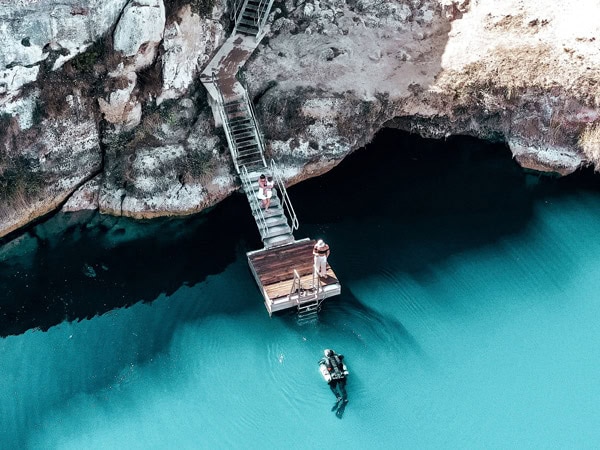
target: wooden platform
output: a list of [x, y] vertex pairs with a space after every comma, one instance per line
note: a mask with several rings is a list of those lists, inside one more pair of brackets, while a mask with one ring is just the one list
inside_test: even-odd
[[[296, 295], [289, 296], [294, 280], [294, 268], [298, 273], [301, 279], [301, 287], [307, 289], [313, 286], [313, 248], [316, 242], [315, 240], [305, 239], [281, 247], [259, 250], [247, 254], [250, 267], [263, 294], [265, 301], [265, 305], [270, 314], [275, 311], [291, 308], [303, 303], [303, 297]], [[330, 265], [327, 264], [327, 277], [321, 278], [319, 294], [320, 300], [341, 293], [341, 285]]]

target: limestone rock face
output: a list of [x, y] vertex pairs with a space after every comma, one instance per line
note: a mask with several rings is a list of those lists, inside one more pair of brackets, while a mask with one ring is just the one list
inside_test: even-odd
[[105, 100], [103, 97], [98, 99], [100, 109], [105, 120], [112, 124], [119, 125], [123, 125], [123, 131], [129, 131], [140, 123], [142, 112], [141, 105], [132, 94], [135, 88], [137, 77], [134, 71], [127, 72], [123, 70], [108, 75], [114, 78], [118, 77], [123, 81], [124, 87], [111, 91]]
[[290, 3], [285, 20], [294, 22], [273, 30], [268, 43], [246, 68], [252, 91], [260, 95], [258, 109], [274, 154], [285, 153], [291, 157], [305, 155], [312, 164], [334, 164], [337, 157], [328, 150], [335, 141], [350, 150], [369, 141], [377, 130], [384, 126], [394, 126], [430, 137], [442, 138], [451, 134], [465, 134], [507, 142], [516, 160], [525, 167], [568, 175], [582, 165], [594, 163], [581, 151], [579, 139], [583, 131], [600, 120], [600, 48], [595, 41], [600, 34], [600, 24], [591, 18], [600, 13], [600, 4], [593, 0], [557, 3], [550, 0], [471, 1], [425, 0], [402, 2], [361, 0], [355, 2], [323, 1]]
[[114, 47], [116, 51], [121, 51], [127, 56], [132, 56], [139, 52], [141, 45], [148, 44], [156, 45], [161, 41], [165, 23], [165, 8], [162, 0], [137, 0], [130, 3], [126, 6], [114, 32]]
[[3, 184], [1, 191], [2, 199], [0, 203], [0, 235], [4, 235], [25, 225], [36, 218], [53, 210], [72, 194], [80, 185], [100, 171], [102, 158], [99, 143], [99, 137], [95, 119], [90, 113], [88, 100], [72, 95], [67, 98], [68, 110], [60, 120], [50, 119], [43, 120], [39, 130], [30, 129], [25, 133], [20, 132], [15, 122], [3, 127], [2, 139], [0, 143], [0, 169], [3, 176], [0, 180]]
[[73, 212], [85, 210], [97, 210], [99, 206], [99, 191], [101, 179], [101, 175], [96, 176], [79, 187], [62, 207], [62, 211], [67, 212]]
[[238, 186], [231, 171], [231, 158], [215, 134], [209, 106], [204, 104], [204, 109], [199, 109], [201, 98], [186, 98], [178, 102], [165, 102], [154, 112], [144, 118], [133, 137], [133, 141], [125, 142], [120, 141], [121, 135], [107, 136], [104, 172], [99, 191], [99, 208], [101, 212], [139, 218], [148, 218], [167, 215], [182, 215], [200, 211], [229, 195]]
[[17, 1], [3, 1], [0, 10], [0, 70], [0, 94], [14, 94], [25, 84], [35, 80], [39, 63], [47, 58], [50, 51], [61, 51], [54, 64], [54, 69], [58, 68], [67, 60], [86, 50], [89, 45], [105, 34], [114, 23], [128, 0], [63, 0], [59, 1], [37, 0], [19, 0]]
[[211, 53], [218, 47], [224, 36], [223, 25], [209, 18], [203, 18], [196, 14], [193, 14], [190, 7], [186, 6], [179, 11], [178, 20], [172, 23], [166, 28], [162, 45], [164, 52], [162, 59], [162, 69], [163, 83], [162, 92], [159, 98], [159, 103], [165, 100], [181, 97], [189, 88], [200, 69], [208, 60]]
[[[395, 127], [437, 139], [458, 133], [505, 142], [519, 165], [532, 169], [566, 175], [587, 164], [600, 169], [600, 29], [598, 0], [361, 0], [284, 0], [271, 12], [272, 29], [244, 69], [267, 144], [267, 159], [274, 156], [291, 184], [327, 171], [354, 150], [367, 144], [381, 127]], [[142, 217], [192, 213], [214, 204], [238, 187], [224, 138], [215, 127], [206, 96], [196, 81], [199, 71], [222, 42], [228, 24], [225, 1], [217, 0], [211, 12], [201, 12], [197, 1], [123, 0], [0, 0], [0, 211], [0, 237], [67, 202], [63, 209], [98, 208], [105, 213]]]

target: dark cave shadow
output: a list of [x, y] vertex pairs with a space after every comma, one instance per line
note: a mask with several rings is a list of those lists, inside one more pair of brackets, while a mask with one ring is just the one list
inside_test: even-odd
[[359, 279], [378, 270], [386, 270], [387, 262], [417, 279], [426, 281], [435, 265], [458, 253], [493, 244], [502, 238], [525, 231], [533, 218], [535, 204], [560, 197], [582, 189], [600, 192], [599, 180], [590, 169], [564, 178], [545, 176], [526, 171], [513, 161], [510, 151], [504, 144], [486, 142], [472, 137], [456, 136], [443, 141], [424, 138], [394, 129], [382, 129], [370, 145], [352, 154], [327, 174], [290, 188], [289, 192], [301, 222], [301, 232], [314, 238], [325, 237], [332, 249], [331, 263], [343, 282], [344, 275]]
[[[329, 173], [288, 189], [302, 226], [295, 236], [325, 237], [332, 247], [331, 261], [341, 280], [364, 277], [393, 263], [394, 267], [424, 281], [431, 277], [435, 265], [456, 253], [491, 244], [503, 237], [525, 230], [532, 217], [535, 203], [582, 189], [600, 191], [598, 178], [590, 171], [559, 179], [527, 173], [513, 161], [507, 146], [459, 136], [444, 141], [425, 139], [397, 130], [383, 129], [366, 149], [355, 152]], [[184, 285], [191, 286], [221, 272], [245, 251], [262, 247], [245, 198], [238, 193], [208, 212], [184, 219], [157, 219], [150, 221], [137, 221], [94, 214], [59, 214], [32, 228], [13, 242], [0, 248], [0, 336], [19, 334], [33, 328], [44, 330], [65, 321], [82, 320], [143, 301], [152, 301], [162, 294], [170, 295]]]
[[184, 219], [157, 219], [150, 221], [138, 221], [95, 214], [58, 214], [44, 223], [30, 229], [21, 237], [17, 246], [27, 247], [25, 254], [11, 253], [8, 258], [0, 258], [0, 336], [18, 335], [34, 327], [43, 331], [63, 322], [88, 319], [115, 309], [153, 300], [162, 294], [169, 296], [183, 286], [192, 286], [205, 280], [207, 276], [220, 273], [239, 256], [240, 245], [254, 249], [262, 246], [245, 198], [240, 195], [234, 195], [207, 213]]

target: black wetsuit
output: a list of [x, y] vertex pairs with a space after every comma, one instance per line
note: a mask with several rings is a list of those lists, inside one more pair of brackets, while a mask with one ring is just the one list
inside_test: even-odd
[[320, 360], [320, 364], [325, 364], [331, 375], [331, 380], [327, 383], [338, 400], [347, 400], [347, 393], [345, 389], [346, 381], [346, 377], [344, 373], [343, 364], [344, 356], [333, 353], [331, 356], [325, 357]]

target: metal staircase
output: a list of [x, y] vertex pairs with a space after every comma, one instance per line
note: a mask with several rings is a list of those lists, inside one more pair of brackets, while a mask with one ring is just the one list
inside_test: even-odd
[[[286, 188], [273, 160], [270, 167], [263, 166], [262, 170], [249, 172], [245, 165], [241, 166], [240, 175], [242, 186], [247, 198], [264, 245], [267, 249], [289, 244], [295, 242], [293, 231], [297, 229], [299, 225], [297, 217], [289, 200]], [[264, 210], [257, 196], [258, 188], [258, 179], [261, 174], [274, 176], [275, 186], [272, 191], [271, 201], [268, 210]]]
[[235, 22], [233, 33], [241, 33], [252, 36], [256, 36], [256, 40], [260, 40], [266, 32], [266, 27], [268, 16], [274, 0], [246, 0], [237, 2], [234, 6]]
[[225, 100], [216, 82], [214, 84], [218, 94], [217, 105], [226, 137], [233, 159], [236, 170], [240, 174], [240, 169], [243, 165], [250, 171], [266, 167], [266, 162], [264, 158], [264, 153], [265, 145], [262, 135], [259, 130], [258, 125], [252, 104], [248, 96], [246, 89], [240, 85], [237, 89], [242, 91], [242, 94], [234, 98]]
[[[271, 248], [295, 242], [293, 231], [298, 229], [299, 223], [285, 187], [284, 181], [274, 161], [268, 166], [264, 157], [265, 144], [257, 122], [255, 113], [246, 90], [242, 85], [238, 89], [244, 93], [237, 97], [226, 101], [218, 87], [218, 83], [214, 83], [218, 93], [218, 101], [216, 106], [219, 112], [228, 144], [236, 170], [240, 176], [243, 189], [247, 197], [262, 240], [266, 248]], [[261, 174], [272, 176], [275, 186], [273, 190], [269, 209], [265, 211], [262, 207], [257, 195], [258, 189], [258, 181]]]

